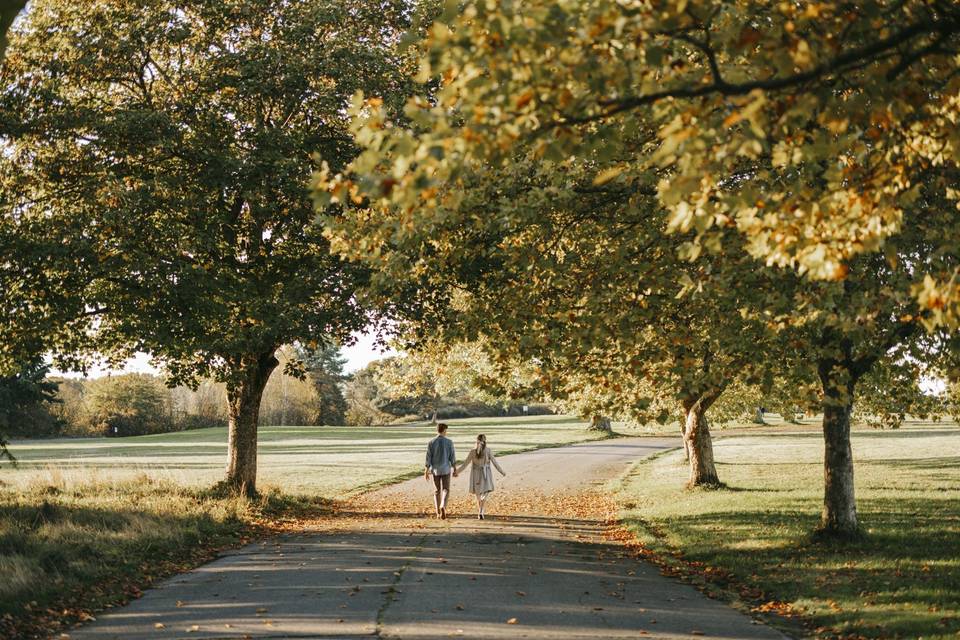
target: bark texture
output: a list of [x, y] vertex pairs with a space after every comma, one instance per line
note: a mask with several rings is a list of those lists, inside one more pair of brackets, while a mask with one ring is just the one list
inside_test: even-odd
[[859, 527], [856, 509], [854, 483], [854, 468], [850, 434], [850, 426], [854, 385], [852, 377], [840, 381], [834, 380], [836, 369], [829, 366], [820, 366], [820, 375], [824, 393], [823, 415], [824, 455], [824, 500], [819, 533], [834, 537], [855, 537], [859, 535]]
[[279, 363], [272, 350], [261, 354], [251, 354], [241, 358], [239, 368], [239, 380], [228, 387], [227, 397], [228, 407], [228, 456], [225, 482], [233, 493], [246, 495], [252, 497], [256, 495], [257, 459], [257, 436], [259, 412], [264, 389], [271, 374]]
[[705, 394], [684, 402], [685, 415], [684, 434], [684, 443], [689, 462], [690, 473], [687, 487], [705, 486], [712, 487], [721, 486], [714, 460], [713, 451], [708, 419], [706, 415], [707, 410], [720, 394]]

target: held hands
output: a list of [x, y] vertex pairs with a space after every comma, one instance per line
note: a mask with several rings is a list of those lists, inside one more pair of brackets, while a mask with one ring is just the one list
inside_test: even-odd
[[424, 479], [429, 482], [430, 478], [430, 474], [429, 469], [425, 469], [424, 474]]

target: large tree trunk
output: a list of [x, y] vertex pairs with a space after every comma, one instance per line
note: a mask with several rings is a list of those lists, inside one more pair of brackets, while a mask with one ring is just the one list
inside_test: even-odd
[[851, 538], [860, 534], [856, 509], [854, 485], [854, 469], [850, 433], [854, 380], [848, 376], [848, 380], [836, 380], [837, 369], [825, 364], [820, 366], [820, 376], [824, 394], [822, 426], [825, 446], [824, 457], [824, 500], [819, 533], [832, 537]]
[[260, 354], [249, 354], [242, 357], [239, 364], [238, 379], [228, 385], [227, 397], [228, 405], [228, 456], [225, 483], [234, 494], [242, 494], [252, 497], [256, 495], [257, 455], [257, 434], [259, 413], [263, 392], [271, 373], [279, 363], [274, 354], [274, 350]]
[[714, 462], [712, 443], [706, 411], [719, 394], [699, 396], [696, 400], [686, 401], [684, 405], [685, 413], [684, 443], [689, 461], [690, 473], [687, 487], [693, 487], [701, 486], [714, 487], [721, 486]]

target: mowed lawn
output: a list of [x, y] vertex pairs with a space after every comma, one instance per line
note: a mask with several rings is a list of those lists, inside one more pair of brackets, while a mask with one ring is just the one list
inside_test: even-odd
[[[258, 483], [261, 489], [280, 489], [283, 493], [342, 498], [412, 472], [422, 472], [426, 442], [436, 434], [434, 425], [418, 423], [371, 427], [261, 427], [259, 437]], [[222, 477], [226, 458], [226, 428], [215, 428], [136, 437], [16, 441], [10, 448], [19, 461], [17, 470], [0, 469], [0, 481], [12, 489], [37, 484], [60, 487], [146, 477], [191, 487], [211, 485]], [[582, 441], [597, 437], [586, 430], [586, 423], [576, 418], [561, 416], [520, 417], [449, 420], [449, 434], [462, 458], [480, 433], [485, 433], [492, 449], [499, 454]]]
[[[70, 439], [13, 442], [11, 449], [20, 461], [18, 468], [0, 467], [0, 638], [43, 637], [60, 632], [103, 607], [123, 603], [157, 579], [202, 563], [221, 549], [265, 533], [279, 520], [322, 517], [331, 500], [339, 500], [367, 489], [422, 471], [425, 446], [436, 430], [428, 424], [376, 427], [268, 427], [260, 430], [259, 459], [261, 500], [253, 502], [231, 498], [209, 489], [223, 474], [226, 451], [226, 429], [210, 429], [151, 436], [110, 439]], [[572, 418], [550, 416], [521, 418], [450, 420], [450, 433], [462, 459], [478, 433], [485, 433], [493, 450], [502, 453], [595, 439], [583, 422]]]
[[866, 537], [863, 542], [841, 545], [812, 542], [809, 534], [816, 526], [822, 501], [822, 436], [814, 432], [721, 438], [714, 443], [719, 475], [730, 488], [716, 491], [684, 491], [681, 486], [686, 472], [678, 450], [637, 465], [625, 480], [621, 497], [628, 523], [649, 546], [664, 556], [680, 550], [683, 559], [731, 571], [741, 585], [758, 588], [771, 600], [787, 603], [802, 611], [819, 637], [960, 638], [960, 428], [953, 424], [915, 422], [893, 431], [856, 430], [853, 436], [858, 511]]

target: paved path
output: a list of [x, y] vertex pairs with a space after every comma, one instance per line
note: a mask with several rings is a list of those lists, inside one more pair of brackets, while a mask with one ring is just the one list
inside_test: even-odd
[[[421, 478], [371, 494], [364, 514], [342, 514], [333, 529], [301, 532], [246, 546], [204, 566], [166, 581], [129, 605], [100, 616], [98, 620], [69, 634], [73, 639], [256, 638], [394, 638], [420, 640], [447, 638], [612, 639], [645, 637], [676, 638], [776, 639], [784, 636], [681, 583], [661, 576], [655, 567], [629, 557], [621, 548], [602, 539], [603, 523], [594, 519], [544, 516], [550, 504], [573, 498], [588, 485], [600, 485], [619, 475], [631, 461], [677, 444], [674, 440], [636, 438], [606, 441], [508, 456], [500, 461], [508, 473], [487, 509], [492, 513], [509, 508], [510, 513], [478, 521], [469, 513], [440, 522], [413, 512], [409, 504], [429, 504], [429, 488]], [[465, 475], [454, 481], [454, 493], [465, 493]], [[528, 485], [542, 488], [529, 494]]]

